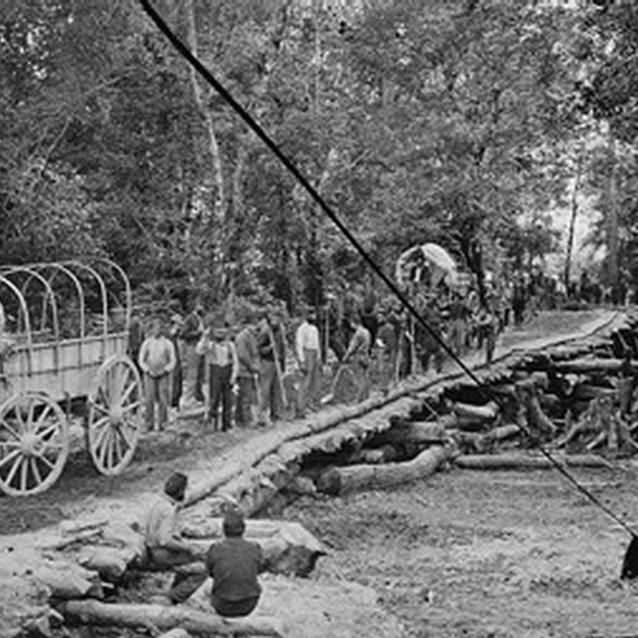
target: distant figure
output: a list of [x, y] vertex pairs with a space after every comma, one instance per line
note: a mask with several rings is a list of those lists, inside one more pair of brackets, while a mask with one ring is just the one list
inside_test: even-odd
[[152, 321], [151, 334], [143, 342], [140, 350], [138, 362], [144, 374], [145, 408], [145, 415], [147, 431], [155, 430], [155, 405], [158, 405], [158, 421], [157, 426], [159, 430], [165, 429], [168, 419], [168, 406], [170, 402], [170, 376], [176, 364], [175, 350], [171, 341], [162, 334], [162, 325], [160, 319], [156, 318]]
[[135, 364], [141, 374], [143, 372], [139, 366], [139, 354], [141, 346], [144, 340], [144, 330], [140, 319], [138, 315], [134, 314], [131, 319], [129, 327], [129, 334], [127, 350], [127, 354]]
[[259, 424], [269, 426], [274, 421], [281, 419], [283, 415], [283, 402], [278, 371], [283, 374], [285, 367], [285, 340], [281, 318], [281, 314], [276, 308], [271, 308], [265, 312], [258, 328], [257, 343], [260, 360], [260, 384], [261, 402]]
[[370, 348], [371, 336], [369, 331], [363, 324], [361, 317], [357, 315], [354, 322], [355, 330], [350, 341], [348, 348], [344, 356], [343, 363], [353, 363], [355, 368], [355, 375], [358, 381], [359, 385], [356, 401], [359, 402], [368, 398], [371, 386], [370, 377]]
[[198, 387], [200, 381], [200, 356], [196, 351], [196, 346], [202, 335], [203, 331], [202, 313], [203, 309], [200, 302], [196, 301], [193, 306], [192, 311], [187, 315], [179, 333], [183, 379], [182, 406], [186, 409], [192, 409], [203, 397], [199, 396]]
[[253, 323], [254, 319], [252, 315], [245, 317], [242, 329], [235, 338], [235, 343], [238, 362], [237, 380], [238, 390], [236, 399], [235, 420], [237, 427], [248, 427], [254, 425], [256, 421], [256, 412], [258, 408], [258, 394], [257, 385], [259, 381], [259, 357], [256, 338]]
[[175, 350], [176, 364], [171, 377], [170, 407], [174, 408], [179, 408], [179, 404], [182, 392], [182, 373], [181, 356], [178, 337], [183, 321], [182, 316], [176, 313], [171, 316], [171, 325], [169, 331], [169, 338], [173, 344]]
[[[191, 564], [202, 557], [180, 536], [178, 525], [178, 515], [179, 509], [184, 500], [188, 480], [186, 475], [176, 472], [171, 475], [165, 482], [163, 494], [153, 503], [147, 514], [144, 530], [147, 557], [152, 566], [158, 569], [172, 569]], [[206, 579], [206, 575], [201, 573], [195, 574], [175, 569], [176, 573], [168, 595], [172, 603], [181, 603], [191, 596], [195, 591]]]
[[305, 309], [303, 313], [303, 321], [296, 331], [296, 342], [295, 353], [303, 378], [297, 397], [296, 416], [300, 418], [305, 416], [307, 404], [313, 409], [317, 407], [319, 389], [321, 365], [321, 353], [319, 333], [316, 323], [316, 315], [314, 310]]
[[206, 560], [207, 571], [213, 580], [211, 596], [211, 604], [220, 616], [232, 618], [246, 616], [254, 610], [258, 603], [262, 591], [258, 579], [259, 572], [263, 570], [264, 562], [261, 547], [256, 543], [246, 541], [243, 537], [245, 526], [244, 518], [238, 509], [232, 508], [225, 513], [223, 523], [224, 540], [214, 544], [209, 549]]

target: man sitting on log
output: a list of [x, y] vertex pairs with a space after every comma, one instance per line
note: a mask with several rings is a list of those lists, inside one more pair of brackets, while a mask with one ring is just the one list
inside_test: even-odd
[[207, 570], [213, 581], [211, 596], [211, 604], [220, 616], [232, 618], [247, 616], [255, 609], [261, 594], [261, 587], [258, 581], [258, 573], [263, 570], [264, 562], [261, 547], [256, 543], [246, 541], [243, 537], [245, 526], [244, 518], [240, 510], [230, 505], [224, 515], [223, 524], [224, 540], [212, 545], [208, 551], [206, 562]]
[[149, 563], [156, 569], [174, 570], [176, 573], [168, 595], [173, 604], [185, 602], [206, 579], [206, 575], [200, 570], [196, 573], [190, 573], [186, 566], [195, 562], [199, 558], [193, 549], [181, 536], [178, 530], [178, 512], [180, 505], [184, 500], [188, 479], [184, 474], [177, 472], [167, 478], [163, 493], [152, 506], [148, 513], [145, 525], [145, 541]]

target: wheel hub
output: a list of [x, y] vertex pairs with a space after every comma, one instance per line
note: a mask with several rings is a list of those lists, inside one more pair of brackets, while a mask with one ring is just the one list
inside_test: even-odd
[[22, 436], [21, 443], [21, 451], [24, 455], [29, 456], [35, 455], [37, 448], [39, 444], [39, 438], [35, 434], [31, 433], [27, 433]]
[[109, 414], [109, 418], [111, 425], [115, 425], [121, 422], [123, 417], [123, 410], [121, 406], [115, 406], [110, 409]]

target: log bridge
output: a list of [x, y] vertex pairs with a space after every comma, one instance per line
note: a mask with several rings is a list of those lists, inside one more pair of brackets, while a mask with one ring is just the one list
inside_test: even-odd
[[[358, 405], [332, 407], [301, 422], [285, 424], [260, 435], [227, 454], [222, 465], [188, 492], [183, 534], [204, 552], [211, 542], [221, 537], [221, 509], [231, 497], [249, 517], [275, 516], [284, 505], [301, 496], [346, 494], [355, 490], [387, 488], [426, 477], [443, 467], [462, 470], [543, 469], [552, 466], [532, 450], [537, 440], [556, 450], [559, 459], [569, 467], [610, 468], [615, 457], [635, 453], [633, 435], [638, 417], [634, 395], [634, 374], [638, 375], [638, 312], [617, 314], [589, 333], [547, 341], [535, 350], [513, 350], [500, 356], [490, 367], [481, 366], [478, 358], [468, 361], [481, 381], [492, 389], [488, 398], [468, 378], [456, 372], [404, 383], [386, 396], [376, 396]], [[202, 635], [269, 636], [286, 635], [275, 619], [255, 617], [231, 624], [204, 612], [186, 614], [161, 605], [123, 603], [114, 594], [135, 575], [153, 568], [145, 562], [143, 542], [137, 521], [117, 525], [107, 520], [83, 525], [68, 523], [60, 526], [59, 537], [48, 546], [45, 560], [32, 567], [33, 581], [43, 588], [61, 623], [146, 628], [148, 633], [174, 638]], [[321, 542], [296, 523], [259, 518], [248, 521], [247, 536], [262, 545], [271, 572], [293, 576], [307, 576], [326, 551]], [[32, 614], [27, 627], [36, 636], [34, 617], [42, 624], [42, 615]]]

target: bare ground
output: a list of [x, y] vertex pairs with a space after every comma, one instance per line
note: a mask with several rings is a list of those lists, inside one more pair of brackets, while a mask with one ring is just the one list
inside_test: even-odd
[[[378, 592], [382, 608], [400, 619], [406, 637], [466, 636], [470, 637], [638, 636], [637, 586], [623, 586], [618, 577], [628, 537], [554, 472], [477, 472], [456, 470], [389, 492], [367, 492], [341, 498], [315, 500], [306, 497], [285, 509], [283, 517], [299, 520], [331, 547], [332, 553], [319, 568], [372, 588]], [[634, 469], [616, 472], [580, 472], [577, 476], [618, 513], [638, 519], [637, 493], [638, 478]]]

